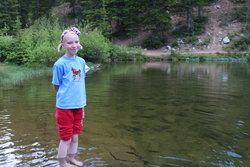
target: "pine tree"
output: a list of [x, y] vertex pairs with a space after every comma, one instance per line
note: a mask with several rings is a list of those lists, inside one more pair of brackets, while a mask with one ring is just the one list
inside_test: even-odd
[[6, 26], [8, 19], [7, 21], [8, 17], [8, 11], [7, 7], [8, 5], [8, 1], [0, 1], [0, 12], [1, 10], [0, 15], [0, 28], [4, 28]]
[[194, 16], [193, 10], [194, 8], [198, 8], [198, 14], [197, 14], [200, 19], [202, 16], [202, 11], [203, 7], [208, 5], [217, 0], [181, 0], [177, 2], [176, 2], [174, 6], [175, 6], [174, 12], [180, 13], [184, 13], [181, 11], [185, 11], [186, 13], [186, 15], [187, 31], [192, 33], [193, 32], [195, 28], [194, 23]]
[[42, 17], [49, 17], [50, 13], [50, 10], [53, 6], [58, 5], [64, 1], [61, 0], [19, 0], [19, 7], [20, 19], [23, 28], [32, 25], [36, 19], [38, 19]]
[[197, 11], [198, 13], [197, 14], [200, 19], [202, 16], [203, 7], [208, 5], [218, 0], [196, 0], [198, 1], [194, 1], [195, 6], [199, 9]]
[[[162, 32], [168, 30], [170, 26], [170, 15], [168, 9], [170, 5], [173, 0], [135, 0], [137, 1], [129, 0], [81, 0], [82, 8], [82, 12], [83, 18], [91, 23], [93, 27], [106, 27], [105, 30], [106, 31], [110, 30], [111, 31], [115, 29], [118, 34], [125, 34], [131, 37], [135, 36], [139, 30], [151, 30], [155, 32]], [[111, 29], [111, 25], [114, 27]]]
[[19, 13], [18, 8], [19, 10], [19, 4], [17, 0], [7, 0], [5, 1], [1, 1], [0, 4], [0, 8], [1, 12], [0, 17], [0, 28], [8, 29], [7, 33], [11, 35], [15, 33], [13, 31], [13, 27], [15, 24], [16, 18], [18, 17]]
[[144, 17], [143, 20], [145, 20], [144, 25], [148, 25], [147, 29], [151, 30], [155, 32], [162, 33], [170, 29], [171, 25], [170, 22], [171, 20], [169, 10], [170, 12], [170, 8], [173, 2], [172, 0], [149, 0], [151, 1], [146, 1], [148, 2], [146, 7], [144, 10], [144, 11], [148, 11]]
[[8, 8], [8, 12], [9, 18], [8, 23], [12, 30], [13, 30], [13, 26], [14, 26], [16, 22], [16, 18], [19, 17], [19, 5], [18, 0], [9, 0]]
[[9, 25], [8, 27], [6, 23], [4, 23], [4, 26], [1, 30], [1, 35], [5, 36], [8, 35], [9, 29], [10, 31]]
[[106, 6], [107, 6], [107, 0], [84, 0], [80, 1], [80, 2], [82, 6], [82, 14], [85, 22], [87, 20], [92, 28], [97, 28], [101, 30], [107, 36], [109, 35], [110, 27], [110, 23], [108, 18]]
[[248, 0], [247, 3], [248, 10], [247, 17], [247, 21], [246, 30], [247, 30], [246, 34], [249, 39], [250, 39], [250, 0]]
[[16, 34], [20, 32], [22, 26], [20, 25], [22, 25], [20, 20], [20, 16], [18, 16], [15, 21], [15, 25], [14, 23], [12, 27], [13, 31], [13, 34]]

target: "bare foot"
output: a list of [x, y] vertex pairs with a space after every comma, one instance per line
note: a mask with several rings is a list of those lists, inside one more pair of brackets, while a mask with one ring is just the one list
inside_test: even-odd
[[77, 160], [73, 158], [68, 158], [68, 161], [73, 164], [79, 167], [82, 167], [83, 166], [83, 162]]
[[78, 167], [76, 165], [68, 164], [70, 163], [66, 163], [59, 166], [62, 167]]

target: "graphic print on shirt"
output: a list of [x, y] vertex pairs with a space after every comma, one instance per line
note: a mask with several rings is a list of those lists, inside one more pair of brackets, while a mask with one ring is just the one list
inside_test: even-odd
[[[79, 70], [77, 70], [75, 68], [71, 67], [71, 70], [73, 75], [72, 75], [74, 79], [74, 81], [80, 81], [81, 78], [81, 70], [80, 69]], [[78, 79], [77, 78], [78, 78]], [[76, 79], [77, 79], [77, 80]]]

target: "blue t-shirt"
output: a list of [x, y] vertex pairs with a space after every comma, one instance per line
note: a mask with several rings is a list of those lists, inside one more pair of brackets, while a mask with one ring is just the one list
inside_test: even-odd
[[86, 104], [86, 98], [85, 79], [85, 75], [86, 77], [85, 70], [85, 60], [77, 56], [73, 59], [63, 56], [61, 58], [56, 61], [53, 67], [53, 75], [52, 84], [55, 85], [59, 85], [59, 88], [56, 97], [56, 107], [63, 109], [69, 109], [82, 108], [87, 105]]

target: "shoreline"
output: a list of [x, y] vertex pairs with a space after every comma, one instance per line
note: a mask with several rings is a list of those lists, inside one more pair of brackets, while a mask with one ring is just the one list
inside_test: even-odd
[[242, 56], [250, 57], [250, 51], [248, 52], [235, 52], [217, 51], [218, 50], [210, 51], [205, 50], [203, 51], [196, 51], [192, 52], [188, 51], [175, 51], [177, 52], [164, 51], [161, 49], [157, 49], [159, 50], [143, 50], [141, 54], [144, 56], [152, 58], [165, 58], [170, 57], [175, 55], [182, 56], [193, 56], [197, 55], [202, 56], [230, 56], [236, 57], [234, 56], [237, 55], [237, 57], [241, 55]]

